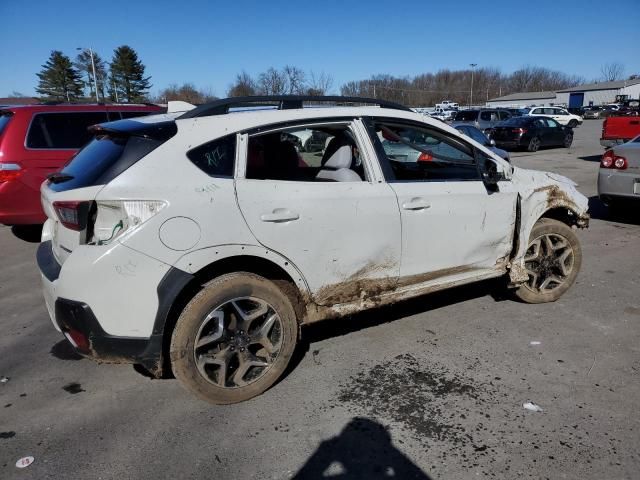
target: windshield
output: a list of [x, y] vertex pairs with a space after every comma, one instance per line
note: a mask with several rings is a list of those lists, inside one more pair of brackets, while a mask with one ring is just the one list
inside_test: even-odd
[[473, 121], [477, 120], [479, 111], [460, 111], [458, 112], [457, 112], [455, 117], [455, 121]]
[[499, 123], [497, 126], [522, 126], [527, 124], [531, 122], [531, 119], [526, 117], [513, 117], [511, 118], [506, 120]]

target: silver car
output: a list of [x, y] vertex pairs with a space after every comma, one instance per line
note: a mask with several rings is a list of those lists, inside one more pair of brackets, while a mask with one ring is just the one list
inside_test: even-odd
[[500, 122], [512, 117], [510, 112], [504, 109], [493, 109], [488, 108], [484, 109], [461, 110], [457, 112], [451, 125], [456, 128], [460, 125], [471, 125], [483, 131], [494, 126]]
[[485, 146], [492, 151], [505, 160], [510, 162], [510, 154], [506, 151], [495, 146], [496, 144], [495, 140], [490, 139], [481, 131], [475, 127], [468, 125], [459, 125], [454, 127], [462, 133], [468, 136], [477, 142]]
[[602, 158], [598, 176], [598, 194], [602, 201], [609, 206], [615, 208], [624, 200], [632, 199], [640, 200], [640, 135], [625, 144], [618, 145], [606, 151]]

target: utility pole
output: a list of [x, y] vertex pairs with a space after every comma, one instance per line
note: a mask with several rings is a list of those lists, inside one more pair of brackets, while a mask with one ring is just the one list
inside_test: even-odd
[[470, 65], [472, 69], [471, 78], [470, 97], [470, 106], [473, 106], [473, 89], [474, 73], [475, 67], [478, 65], [475, 63], [471, 63]]
[[97, 86], [97, 82], [96, 71], [95, 66], [94, 55], [93, 51], [91, 47], [87, 48], [77, 47], [76, 50], [84, 51], [88, 51], [89, 52], [91, 61], [93, 77], [94, 89], [97, 104], [99, 101]]

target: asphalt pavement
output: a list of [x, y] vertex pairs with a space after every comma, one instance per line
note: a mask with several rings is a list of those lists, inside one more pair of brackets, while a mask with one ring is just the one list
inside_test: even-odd
[[[129, 365], [100, 365], [75, 355], [50, 322], [41, 294], [32, 233], [0, 226], [0, 323], [4, 330], [0, 338], [0, 479], [139, 479], [154, 478], [269, 479], [372, 478], [467, 479], [471, 478], [634, 479], [640, 469], [640, 414], [640, 211], [613, 220], [595, 196], [601, 121], [593, 120], [576, 129], [573, 147], [512, 154], [517, 166], [558, 172], [577, 181], [582, 192], [591, 198], [591, 228], [578, 232], [583, 245], [583, 267], [575, 286], [553, 304], [527, 305], [508, 299], [493, 281], [471, 285], [338, 320], [328, 321], [303, 329], [303, 342], [287, 375], [264, 395], [234, 406], [210, 406], [187, 393], [175, 379], [151, 380]], [[15, 467], [17, 459], [33, 455], [35, 462], [22, 470]], [[529, 401], [543, 409], [537, 412], [522, 408]]]

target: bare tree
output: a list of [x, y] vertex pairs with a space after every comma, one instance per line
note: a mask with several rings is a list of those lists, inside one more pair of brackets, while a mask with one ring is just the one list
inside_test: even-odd
[[267, 71], [260, 74], [258, 82], [258, 86], [261, 94], [268, 95], [281, 95], [286, 93], [288, 85], [287, 76], [283, 73], [272, 67], [267, 70]]
[[249, 96], [257, 94], [257, 87], [256, 83], [250, 75], [246, 71], [242, 71], [241, 73], [237, 74], [234, 82], [229, 88], [227, 92], [227, 96], [230, 97]]
[[604, 81], [609, 81], [622, 80], [625, 68], [623, 64], [618, 62], [612, 62], [610, 63], [604, 64], [601, 68], [602, 77]]
[[329, 91], [333, 85], [333, 78], [327, 74], [323, 70], [320, 74], [316, 74], [312, 70], [309, 75], [308, 87], [307, 92], [310, 95], [327, 95]]
[[282, 73], [286, 79], [286, 89], [289, 94], [301, 94], [305, 92], [306, 76], [304, 71], [294, 66], [287, 65], [283, 69]]

